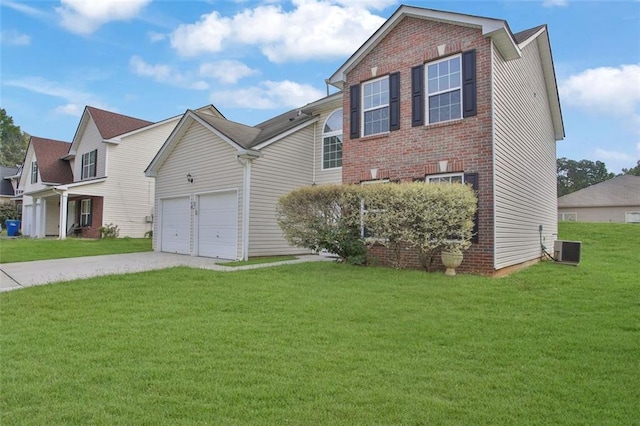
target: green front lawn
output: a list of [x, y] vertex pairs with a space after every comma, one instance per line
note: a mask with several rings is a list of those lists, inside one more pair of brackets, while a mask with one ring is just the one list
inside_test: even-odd
[[563, 224], [560, 238], [583, 241], [583, 263], [578, 267], [544, 263], [503, 279], [361, 267], [321, 262], [225, 273], [183, 268], [54, 284], [0, 294], [0, 424], [328, 424], [636, 424], [640, 416], [640, 313], [638, 280], [640, 226]]
[[73, 257], [152, 251], [151, 239], [145, 238], [92, 239], [69, 238], [64, 240], [50, 239], [39, 239], [18, 238], [14, 239], [0, 239], [0, 263], [7, 263]]

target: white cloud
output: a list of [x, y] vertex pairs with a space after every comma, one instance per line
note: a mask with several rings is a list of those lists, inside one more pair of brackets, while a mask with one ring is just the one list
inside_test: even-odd
[[147, 32], [147, 36], [152, 43], [155, 43], [163, 40], [167, 38], [165, 34], [153, 31]]
[[606, 150], [598, 148], [595, 151], [596, 156], [601, 159], [608, 160], [613, 160], [623, 162], [629, 162], [637, 160], [633, 155], [623, 152]]
[[318, 99], [324, 96], [324, 92], [311, 86], [286, 80], [277, 82], [273, 81], [266, 81], [257, 86], [226, 91], [217, 91], [212, 93], [210, 99], [214, 104], [229, 107], [237, 107], [255, 109], [270, 109], [288, 107], [292, 108], [301, 106]]
[[543, 2], [543, 6], [548, 8], [553, 7], [566, 7], [568, 4], [568, 0], [544, 0]]
[[563, 103], [592, 113], [615, 117], [622, 121], [634, 131], [640, 135], [640, 64], [633, 64], [616, 67], [604, 67], [589, 69], [571, 76], [560, 83], [559, 90]]
[[25, 14], [37, 18], [44, 17], [48, 14], [41, 10], [34, 7], [28, 6], [23, 3], [18, 3], [13, 1], [7, 0], [2, 1], [2, 6], [6, 6], [10, 8]]
[[22, 88], [29, 91], [61, 99], [66, 103], [55, 108], [56, 112], [79, 116], [86, 105], [91, 105], [100, 108], [108, 109], [108, 107], [98, 98], [93, 94], [75, 89], [70, 88], [57, 82], [49, 81], [39, 77], [26, 77], [24, 78], [5, 81], [3, 84], [10, 86]]
[[6, 31], [0, 31], [0, 44], [14, 45], [19, 46], [29, 45], [31, 41], [30, 35], [22, 34], [15, 30], [10, 30]]
[[206, 78], [212, 78], [227, 84], [234, 84], [241, 79], [258, 73], [257, 70], [252, 69], [240, 61], [234, 60], [223, 60], [221, 61], [201, 64], [199, 70], [200, 76]]
[[258, 6], [252, 9], [246, 9], [231, 17], [223, 17], [216, 11], [202, 16], [198, 22], [179, 26], [170, 36], [172, 47], [185, 56], [219, 52], [236, 45], [258, 46], [268, 59], [273, 62], [334, 58], [348, 56], [370, 36], [386, 20], [368, 11], [392, 4], [390, 0], [365, 1], [307, 0], [293, 0], [293, 10], [288, 11], [275, 4]]
[[92, 33], [105, 23], [118, 20], [129, 20], [136, 16], [151, 0], [61, 0], [61, 6], [56, 9], [61, 18], [61, 25], [70, 31], [74, 33], [85, 35]]
[[168, 65], [159, 64], [153, 65], [146, 62], [140, 56], [132, 56], [129, 63], [131, 71], [140, 76], [152, 77], [156, 82], [165, 83], [180, 87], [197, 90], [203, 90], [208, 88], [210, 86], [204, 81], [195, 79], [192, 75], [181, 73]]

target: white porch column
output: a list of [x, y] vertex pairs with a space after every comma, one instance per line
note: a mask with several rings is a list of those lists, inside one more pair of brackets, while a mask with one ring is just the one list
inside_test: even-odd
[[40, 206], [41, 204], [40, 212], [40, 216], [38, 219], [38, 223], [39, 225], [37, 237], [42, 238], [46, 237], [46, 227], [47, 207], [47, 203], [45, 198], [40, 198]]
[[37, 199], [33, 197], [31, 199], [31, 211], [30, 213], [31, 217], [29, 233], [29, 237], [36, 237], [37, 235], [37, 223], [36, 218], [37, 204]]
[[66, 239], [67, 232], [68, 196], [68, 192], [63, 190], [60, 196], [60, 201], [59, 224], [59, 239], [63, 240]]

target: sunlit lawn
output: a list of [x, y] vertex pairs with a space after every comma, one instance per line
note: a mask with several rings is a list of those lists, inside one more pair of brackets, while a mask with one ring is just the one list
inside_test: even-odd
[[638, 281], [640, 226], [562, 224], [560, 238], [583, 241], [582, 264], [577, 267], [544, 263], [503, 279], [358, 267], [324, 262], [225, 273], [183, 268], [41, 286], [0, 294], [0, 373], [0, 424], [403, 424], [637, 424], [640, 414], [640, 285]]
[[48, 238], [42, 239], [18, 238], [14, 239], [0, 239], [0, 263], [7, 263], [49, 259], [124, 253], [151, 251], [151, 239], [133, 238], [103, 239], [92, 239], [70, 238], [63, 240], [52, 239]]

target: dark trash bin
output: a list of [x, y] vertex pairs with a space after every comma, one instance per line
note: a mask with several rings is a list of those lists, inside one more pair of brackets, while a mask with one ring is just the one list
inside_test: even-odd
[[7, 230], [7, 236], [18, 236], [18, 234], [20, 226], [20, 221], [18, 220], [6, 220], [5, 223]]

